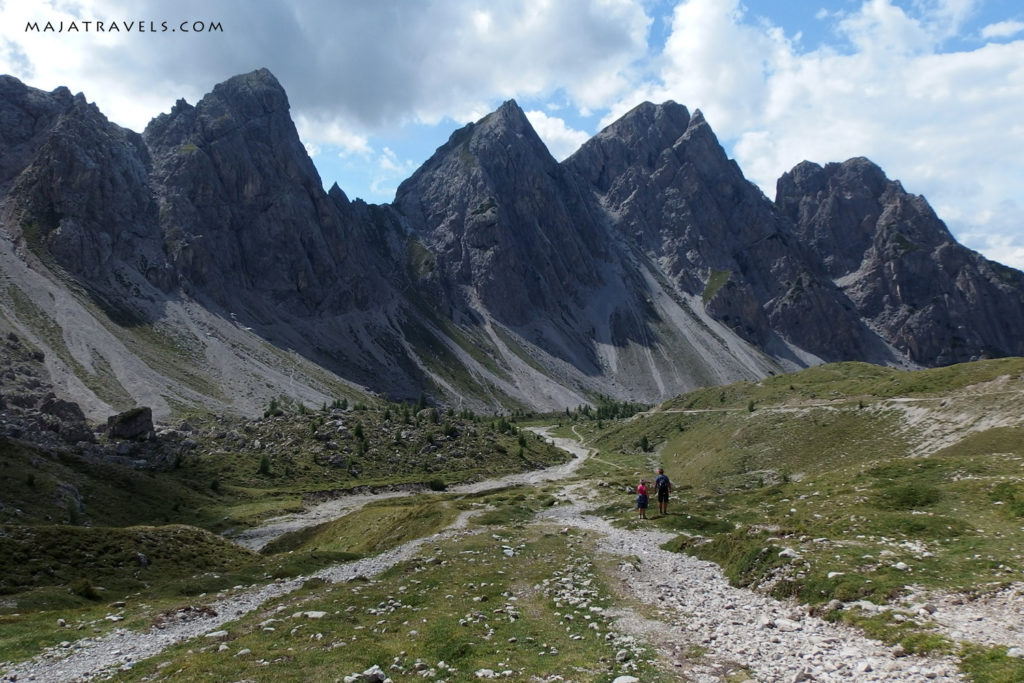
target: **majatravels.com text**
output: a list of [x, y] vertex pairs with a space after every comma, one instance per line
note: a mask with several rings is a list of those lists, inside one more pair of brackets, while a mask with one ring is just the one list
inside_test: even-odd
[[178, 23], [163, 21], [115, 21], [75, 20], [71, 21], [45, 22], [27, 22], [25, 32], [48, 33], [155, 33], [178, 32], [189, 33], [212, 32], [223, 32], [222, 22], [184, 21]]

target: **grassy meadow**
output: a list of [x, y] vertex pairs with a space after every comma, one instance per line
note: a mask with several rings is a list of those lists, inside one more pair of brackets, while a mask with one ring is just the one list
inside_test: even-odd
[[[316, 580], [225, 626], [226, 641], [184, 643], [117, 675], [116, 680], [334, 680], [379, 664], [395, 681], [420, 679], [431, 668], [438, 679], [469, 680], [481, 668], [524, 678], [561, 674], [574, 681], [609, 681], [626, 672], [646, 681], [675, 680], [657, 661], [651, 643], [627, 642], [612, 627], [607, 613], [622, 605], [588, 535], [530, 524], [537, 511], [557, 503], [562, 484], [585, 482], [600, 500], [598, 513], [627, 528], [638, 527], [630, 488], [662, 465], [675, 483], [668, 516], [652, 505], [646, 525], [675, 533], [667, 547], [719, 563], [732, 583], [804, 603], [827, 619], [843, 621], [910, 652], [955, 654], [973, 681], [997, 683], [1024, 680], [1024, 661], [1006, 656], [1006, 648], [964, 647], [917, 623], [856, 605], [896, 604], [918, 590], [955, 591], [969, 599], [1024, 580], [1024, 415], [1024, 359], [1004, 359], [909, 373], [857, 363], [833, 364], [766, 380], [695, 391], [643, 412], [578, 408], [554, 415], [489, 418], [387, 406], [338, 411], [276, 406], [264, 419], [243, 424], [206, 423], [197, 447], [163, 470], [140, 470], [84, 460], [72, 453], [38, 453], [20, 444], [0, 451], [4, 493], [0, 547], [0, 661], [20, 661], [49, 646], [118, 628], [144, 628], [170, 611], [202, 607], [220, 593], [379, 553], [446, 528], [464, 513], [473, 512], [460, 536], [427, 543], [418, 556], [374, 577], [336, 585]], [[254, 554], [220, 536], [339, 492], [417, 486], [415, 495], [377, 500], [336, 520], [284, 535]], [[557, 435], [581, 439], [596, 452], [569, 482], [456, 495], [447, 486], [559, 462], [566, 456], [521, 427], [552, 424]], [[558, 590], [563, 581], [587, 586], [586, 607], [570, 603]]]

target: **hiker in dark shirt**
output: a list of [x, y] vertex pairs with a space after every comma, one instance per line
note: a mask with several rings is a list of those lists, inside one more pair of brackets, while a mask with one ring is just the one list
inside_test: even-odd
[[658, 468], [658, 475], [654, 481], [654, 487], [656, 492], [659, 508], [659, 512], [662, 516], [667, 514], [667, 509], [669, 494], [672, 488], [670, 480], [664, 473], [663, 468]]

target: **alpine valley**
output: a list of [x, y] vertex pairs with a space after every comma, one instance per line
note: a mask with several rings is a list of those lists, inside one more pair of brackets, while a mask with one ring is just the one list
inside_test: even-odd
[[[80, 93], [39, 91], [5, 75], [0, 82], [0, 333], [33, 347], [58, 398], [76, 402], [91, 420], [143, 404], [160, 420], [195, 410], [254, 415], [279, 396], [314, 406], [370, 394], [482, 411], [559, 410], [608, 399], [654, 403], [703, 386], [758, 379], [828, 362], [854, 360], [901, 368], [937, 367], [977, 359], [1024, 355], [1024, 275], [959, 245], [928, 204], [863, 157], [823, 166], [803, 161], [780, 179], [772, 202], [727, 157], [703, 115], [673, 102], [640, 104], [560, 163], [552, 157], [514, 100], [456, 132], [400, 188], [389, 206], [353, 201], [336, 185], [326, 191], [292, 124], [286, 93], [270, 71], [260, 70], [228, 79], [194, 105], [181, 100], [138, 133], [114, 125]], [[18, 388], [6, 383], [2, 393], [15, 401]]]

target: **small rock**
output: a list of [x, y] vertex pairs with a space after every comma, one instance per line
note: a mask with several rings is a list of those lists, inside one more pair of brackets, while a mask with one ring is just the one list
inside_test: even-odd
[[1016, 658], [1024, 658], [1024, 648], [1018, 647], [1012, 647], [1007, 650], [1006, 656]]
[[612, 683], [639, 683], [639, 679], [635, 677], [626, 675], [628, 676], [620, 676], [614, 679]]
[[800, 623], [790, 619], [780, 617], [774, 621], [775, 628], [782, 632], [794, 632], [803, 629]]
[[229, 637], [229, 632], [226, 630], [219, 630], [205, 634], [205, 638], [212, 640], [227, 640]]

